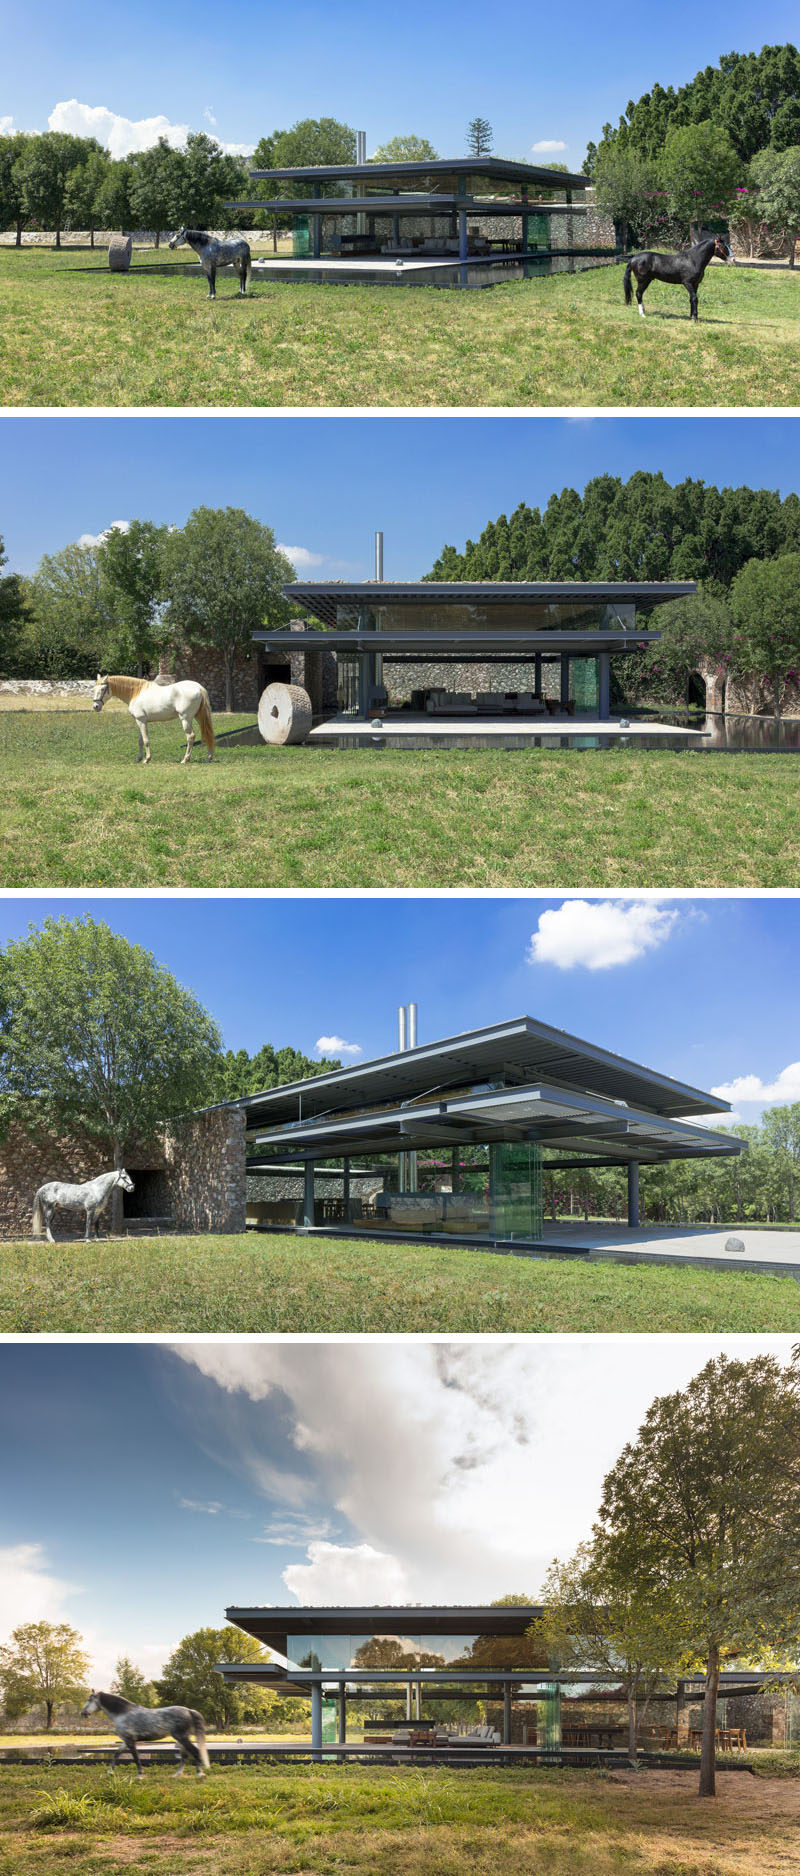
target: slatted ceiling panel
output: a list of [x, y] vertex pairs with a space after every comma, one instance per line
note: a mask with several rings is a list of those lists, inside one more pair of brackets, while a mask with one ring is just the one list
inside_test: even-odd
[[541, 582], [485, 583], [457, 582], [324, 584], [293, 582], [283, 588], [285, 595], [329, 627], [335, 625], [339, 605], [367, 606], [396, 604], [403, 601], [417, 605], [438, 605], [449, 602], [467, 604], [515, 605], [540, 603], [567, 604], [578, 601], [637, 604], [644, 606], [691, 595], [697, 589], [693, 582]]
[[728, 1112], [726, 1104], [567, 1034], [526, 1017], [445, 1040], [251, 1096], [241, 1104], [251, 1125], [296, 1121], [300, 1102], [304, 1118], [431, 1096], [439, 1089], [450, 1090], [517, 1071], [524, 1082], [540, 1078], [563, 1082], [577, 1089], [679, 1117]]

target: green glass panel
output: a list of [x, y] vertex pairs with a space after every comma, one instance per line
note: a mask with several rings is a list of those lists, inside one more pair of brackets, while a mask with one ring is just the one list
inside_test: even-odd
[[323, 1744], [336, 1744], [338, 1737], [338, 1702], [334, 1699], [323, 1696], [322, 1705], [322, 1738]]
[[303, 215], [294, 217], [293, 228], [293, 256], [298, 258], [307, 257], [310, 253], [310, 241], [309, 220], [308, 216]]
[[549, 1751], [559, 1751], [562, 1743], [561, 1726], [561, 1702], [560, 1689], [556, 1683], [550, 1686], [543, 1684], [540, 1689], [540, 1697], [535, 1703], [537, 1718], [537, 1742], [540, 1747]]
[[597, 714], [599, 698], [598, 669], [598, 661], [593, 658], [572, 660], [572, 692], [576, 710]]
[[504, 1143], [491, 1147], [491, 1183], [492, 1229], [499, 1237], [539, 1240], [543, 1233], [542, 1174], [542, 1150], [538, 1143], [533, 1141]]

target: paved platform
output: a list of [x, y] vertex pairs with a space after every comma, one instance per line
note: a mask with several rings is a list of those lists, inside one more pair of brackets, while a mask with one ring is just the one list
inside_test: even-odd
[[[800, 1280], [800, 1231], [756, 1229], [735, 1225], [722, 1228], [697, 1226], [644, 1226], [632, 1231], [625, 1225], [599, 1224], [565, 1220], [545, 1223], [543, 1249], [587, 1252], [590, 1261], [647, 1262], [768, 1272], [793, 1276]], [[743, 1253], [725, 1251], [726, 1241], [732, 1237], [739, 1239], [745, 1246]]]
[[709, 739], [708, 731], [655, 721], [563, 717], [470, 715], [461, 717], [456, 715], [436, 716], [425, 713], [405, 713], [401, 716], [386, 715], [377, 722], [363, 719], [338, 718], [319, 723], [310, 733], [310, 742], [339, 741], [343, 738], [406, 740], [423, 735], [441, 741], [453, 738], [514, 737], [522, 740], [604, 738], [628, 741], [646, 737], [678, 739], [699, 744]]

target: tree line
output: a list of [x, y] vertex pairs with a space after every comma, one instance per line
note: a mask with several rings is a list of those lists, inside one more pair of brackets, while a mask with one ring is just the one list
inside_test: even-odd
[[[748, 1145], [741, 1156], [708, 1160], [673, 1161], [654, 1166], [642, 1166], [640, 1177], [640, 1215], [643, 1222], [666, 1224], [796, 1223], [800, 1192], [800, 1102], [768, 1108], [758, 1125], [717, 1126], [718, 1133], [733, 1132]], [[583, 1167], [561, 1172], [549, 1169], [546, 1157], [543, 1166], [543, 1202], [546, 1215], [624, 1220], [626, 1213], [626, 1175], [623, 1169], [593, 1167], [589, 1159]]]
[[766, 489], [718, 487], [692, 477], [672, 486], [660, 472], [636, 471], [626, 480], [606, 474], [591, 478], [582, 494], [570, 487], [552, 495], [543, 510], [522, 502], [510, 516], [502, 514], [461, 550], [446, 544], [426, 578], [432, 580], [698, 581], [698, 595], [660, 605], [654, 621], [663, 636], [659, 645], [629, 656], [613, 673], [617, 704], [656, 701], [684, 702], [693, 673], [733, 679], [751, 710], [780, 709], [795, 695], [800, 673], [800, 497]]
[[770, 243], [794, 262], [796, 241], [800, 232], [800, 54], [792, 44], [763, 47], [759, 53], [729, 53], [679, 88], [657, 85], [627, 106], [616, 127], [604, 124], [599, 145], [590, 142], [583, 170], [595, 183], [598, 201], [623, 225], [623, 239], [641, 247], [686, 241], [694, 225], [728, 223], [752, 254], [768, 250]]
[[[152, 674], [161, 656], [175, 653], [183, 646], [215, 647], [223, 657], [227, 709], [233, 708], [233, 679], [237, 652], [252, 650], [252, 632], [262, 625], [283, 625], [292, 610], [282, 596], [283, 583], [294, 578], [294, 566], [276, 544], [273, 530], [241, 509], [197, 507], [181, 529], [140, 519], [117, 525], [91, 543], [78, 542], [43, 557], [31, 579], [12, 574], [0, 579], [0, 677], [52, 678], [92, 677], [100, 669], [114, 669], [142, 675]], [[0, 569], [6, 560], [0, 536]]]

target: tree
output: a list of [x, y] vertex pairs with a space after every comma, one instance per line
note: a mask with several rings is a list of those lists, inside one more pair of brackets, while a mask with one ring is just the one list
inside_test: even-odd
[[145, 151], [134, 153], [129, 160], [129, 172], [127, 189], [132, 220], [143, 229], [152, 229], [155, 235], [155, 247], [159, 246], [161, 234], [167, 230], [177, 228], [180, 220], [180, 208], [186, 184], [185, 159], [182, 152], [171, 146], [165, 137], [161, 136], [155, 145]]
[[689, 705], [691, 681], [696, 673], [707, 681], [717, 676], [727, 677], [731, 665], [733, 628], [729, 609], [726, 602], [701, 588], [695, 595], [671, 602], [658, 609], [658, 627], [661, 633], [660, 642], [650, 647], [641, 659], [640, 678], [645, 690], [668, 699], [678, 695]]
[[468, 124], [466, 133], [468, 154], [478, 158], [491, 154], [493, 142], [493, 132], [492, 127], [488, 120], [477, 115]]
[[623, 246], [626, 250], [631, 242], [637, 245], [663, 244], [674, 238], [666, 192], [660, 182], [654, 162], [635, 149], [613, 145], [601, 149], [596, 158], [595, 181], [597, 205], [608, 211], [615, 221], [623, 224]]
[[277, 548], [273, 530], [238, 508], [213, 509], [201, 507], [194, 510], [182, 530], [170, 533], [164, 543], [163, 590], [168, 606], [168, 625], [174, 636], [197, 646], [215, 646], [223, 655], [227, 711], [234, 708], [233, 686], [236, 652], [251, 648], [253, 631], [266, 622], [276, 626], [288, 617], [288, 607], [282, 596], [282, 584], [293, 577], [294, 570], [286, 556]]
[[110, 1691], [136, 1704], [147, 1707], [157, 1705], [157, 1695], [155, 1685], [132, 1662], [129, 1657], [124, 1655], [116, 1661], [115, 1672]]
[[786, 553], [772, 561], [750, 560], [737, 575], [731, 587], [729, 604], [734, 625], [731, 659], [731, 671], [745, 679], [752, 679], [771, 690], [775, 715], [779, 716], [785, 687], [800, 680], [800, 553]]
[[752, 1659], [796, 1645], [800, 1618], [800, 1375], [765, 1354], [744, 1362], [723, 1356], [709, 1362], [683, 1391], [655, 1399], [635, 1440], [627, 1445], [605, 1480], [597, 1527], [605, 1559], [620, 1584], [628, 1583], [666, 1625], [688, 1667], [702, 1660], [706, 1669], [699, 1795], [715, 1795], [715, 1733], [720, 1670], [725, 1657]]
[[640, 1732], [654, 1694], [676, 1673], [676, 1645], [663, 1612], [624, 1571], [618, 1573], [600, 1534], [582, 1545], [568, 1563], [553, 1562], [542, 1590], [544, 1612], [540, 1625], [531, 1631], [544, 1639], [552, 1660], [559, 1669], [575, 1668], [603, 1674], [623, 1689], [628, 1709], [628, 1743], [631, 1759], [636, 1757]]
[[242, 1723], [267, 1718], [276, 1697], [254, 1684], [230, 1685], [216, 1671], [221, 1663], [264, 1663], [271, 1655], [254, 1639], [231, 1624], [219, 1629], [205, 1627], [185, 1637], [172, 1652], [157, 1683], [158, 1699], [163, 1704], [183, 1704], [199, 1710], [208, 1724], [222, 1730]]
[[80, 228], [87, 227], [90, 233], [90, 247], [94, 247], [95, 226], [101, 221], [104, 193], [108, 179], [109, 159], [105, 151], [99, 148], [89, 151], [85, 161], [75, 166], [68, 174], [64, 202], [65, 213], [73, 226]]
[[[15, 671], [21, 632], [30, 615], [27, 591], [21, 576], [17, 574], [0, 575], [0, 675], [8, 675]], [[9, 563], [5, 553], [3, 538], [0, 534], [0, 570]]]
[[30, 590], [32, 618], [28, 641], [36, 674], [57, 677], [85, 676], [94, 674], [103, 660], [103, 651], [111, 621], [108, 609], [108, 593], [101, 580], [97, 548], [72, 543], [57, 553], [43, 557], [31, 581]]
[[99, 152], [101, 147], [94, 138], [84, 139], [61, 132], [48, 132], [30, 138], [18, 166], [26, 215], [41, 227], [55, 230], [57, 249], [61, 244], [61, 233], [67, 212], [68, 192], [72, 172], [85, 163], [90, 153]]
[[[220, 1045], [219, 1029], [194, 996], [147, 952], [87, 916], [71, 920], [63, 916], [47, 919], [26, 938], [10, 942], [0, 954], [0, 1095], [6, 1115], [34, 1128], [43, 1126], [65, 1137], [87, 1137], [120, 1168], [127, 1148], [133, 1141], [148, 1141], [159, 1125], [204, 1103], [215, 1072]], [[119, 1228], [120, 1209], [114, 1208], [115, 1228]]]
[[666, 189], [670, 211], [688, 236], [694, 223], [702, 224], [708, 219], [727, 215], [735, 196], [736, 187], [742, 176], [742, 163], [725, 129], [709, 121], [673, 127], [666, 137], [659, 165]]
[[225, 153], [216, 141], [203, 132], [189, 133], [182, 155], [182, 165], [179, 174], [179, 219], [184, 224], [202, 228], [227, 227], [230, 223], [230, 212], [226, 206], [227, 200], [240, 196], [249, 182], [248, 169], [242, 158]]
[[106, 228], [123, 232], [132, 228], [134, 223], [131, 207], [129, 189], [133, 171], [132, 158], [107, 161], [104, 179], [97, 199], [96, 208], [99, 224]]
[[777, 150], [799, 140], [792, 130], [800, 97], [800, 54], [792, 44], [778, 47], [764, 46], [759, 54], [725, 54], [716, 67], [707, 66], [686, 84], [676, 89], [656, 84], [637, 101], [628, 103], [616, 129], [604, 124], [600, 149], [612, 143], [633, 148], [651, 157], [658, 157], [670, 128], [709, 120], [725, 129], [741, 160], [747, 162], [770, 142]]
[[27, 216], [25, 200], [23, 162], [32, 139], [25, 133], [19, 132], [0, 136], [0, 228], [6, 229], [13, 225], [15, 229], [15, 245], [19, 248], [22, 243], [22, 232]]
[[794, 1224], [795, 1218], [795, 1195], [800, 1166], [800, 1102], [783, 1107], [776, 1107], [769, 1110], [763, 1116], [761, 1131], [768, 1150], [773, 1157], [776, 1170], [786, 1190], [788, 1219]]
[[254, 168], [288, 168], [352, 164], [357, 158], [357, 133], [352, 127], [331, 117], [324, 117], [318, 120], [311, 118], [297, 121], [290, 129], [273, 131], [271, 137], [260, 140], [254, 155]]
[[277, 1050], [270, 1044], [265, 1044], [251, 1057], [245, 1049], [227, 1051], [220, 1057], [214, 1099], [219, 1101], [240, 1099], [248, 1095], [290, 1082], [330, 1072], [342, 1066], [341, 1061], [334, 1058], [312, 1059], [290, 1046]]
[[393, 138], [384, 144], [377, 147], [369, 160], [376, 163], [395, 163], [415, 161], [432, 161], [437, 160], [438, 153], [428, 139], [412, 135], [401, 135]]
[[44, 1704], [47, 1730], [51, 1730], [57, 1705], [83, 1691], [89, 1672], [89, 1664], [81, 1634], [67, 1624], [54, 1624], [43, 1621], [21, 1625], [12, 1632], [9, 1643], [0, 1649], [0, 1684], [3, 1688], [5, 1710], [11, 1716], [16, 1716], [37, 1704]]
[[779, 153], [773, 149], [763, 151], [753, 159], [752, 173], [758, 189], [757, 202], [757, 214], [769, 230], [780, 235], [788, 246], [789, 267], [795, 267], [797, 241], [800, 236], [800, 141]]
[[135, 665], [138, 677], [144, 674], [145, 665], [157, 656], [161, 607], [161, 560], [166, 530], [150, 521], [133, 520], [124, 528], [112, 528], [106, 534], [96, 551], [100, 580], [106, 591], [108, 610], [116, 627], [117, 650], [112, 655], [111, 632], [106, 647], [108, 661], [119, 659], [125, 665]]

